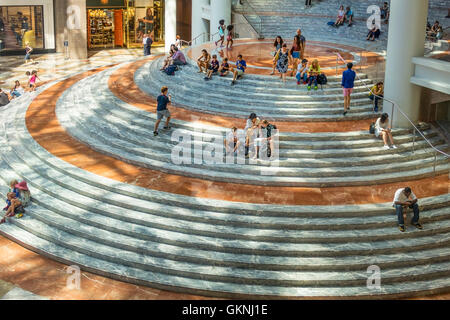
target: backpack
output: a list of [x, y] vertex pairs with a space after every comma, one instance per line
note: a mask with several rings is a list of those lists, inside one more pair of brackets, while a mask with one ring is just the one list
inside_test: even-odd
[[172, 65], [170, 65], [163, 71], [168, 75], [175, 75], [176, 66]]
[[370, 135], [371, 134], [375, 134], [375, 122], [372, 122], [369, 128]]
[[31, 201], [31, 195], [30, 191], [21, 190], [19, 191], [20, 195], [20, 197], [19, 195], [23, 207], [25, 207], [29, 205]]
[[322, 85], [326, 85], [327, 83], [327, 78], [325, 74], [320, 74], [317, 79], [318, 83]]

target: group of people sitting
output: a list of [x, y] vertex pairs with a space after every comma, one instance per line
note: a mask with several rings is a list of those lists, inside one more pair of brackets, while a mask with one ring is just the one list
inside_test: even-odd
[[21, 218], [25, 212], [25, 207], [28, 206], [31, 201], [31, 195], [27, 185], [26, 181], [19, 182], [16, 180], [12, 180], [10, 183], [10, 189], [6, 196], [6, 205], [2, 210], [6, 212], [3, 217], [0, 221], [0, 224], [5, 223], [7, 218], [14, 217]]
[[252, 159], [260, 159], [260, 150], [265, 145], [268, 159], [273, 158], [274, 144], [272, 139], [277, 133], [277, 126], [272, 124], [267, 120], [260, 120], [255, 113], [251, 113], [246, 122], [246, 126], [241, 132], [235, 127], [231, 128], [231, 132], [228, 133], [224, 141], [225, 149], [227, 154], [238, 155], [241, 147], [244, 146], [244, 154], [245, 158], [250, 158], [250, 153], [252, 153]]
[[181, 41], [179, 45], [173, 44], [170, 47], [169, 53], [167, 57], [164, 61], [164, 63], [161, 69], [160, 70], [165, 72], [170, 75], [173, 75], [176, 69], [177, 71], [178, 67], [179, 66], [186, 65], [186, 59], [181, 49]]
[[215, 73], [222, 77], [227, 76], [230, 71], [233, 75], [233, 79], [231, 85], [235, 84], [237, 79], [240, 79], [244, 75], [247, 65], [241, 54], [239, 54], [235, 63], [235, 68], [228, 62], [228, 58], [224, 57], [221, 63], [220, 63], [216, 54], [211, 55], [206, 49], [202, 49], [202, 53], [197, 59], [198, 73], [204, 73], [205, 75], [204, 80], [210, 80]]
[[28, 83], [27, 88], [24, 88], [18, 80], [15, 81], [13, 88], [8, 91], [0, 88], [0, 107], [6, 106], [10, 101], [23, 95], [27, 92], [31, 92], [36, 90], [36, 80], [40, 80], [35, 69], [31, 72], [27, 70], [26, 74], [28, 77]]
[[347, 6], [345, 10], [343, 5], [341, 5], [338, 11], [338, 14], [336, 20], [332, 26], [338, 28], [338, 27], [343, 25], [346, 23], [348, 23], [348, 27], [351, 27], [353, 24], [353, 12], [350, 7], [351, 6]]

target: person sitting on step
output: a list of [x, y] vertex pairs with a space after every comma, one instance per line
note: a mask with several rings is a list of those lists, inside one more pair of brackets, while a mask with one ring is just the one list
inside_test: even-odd
[[217, 73], [219, 69], [219, 62], [217, 58], [217, 55], [214, 54], [212, 57], [212, 59], [209, 67], [208, 68], [207, 74], [205, 78], [203, 79], [207, 80], [210, 80], [212, 76], [212, 74]]
[[344, 22], [348, 22], [348, 27], [352, 26], [353, 24], [353, 12], [350, 7], [351, 6], [347, 6], [346, 8], [346, 12], [344, 18]]
[[413, 209], [414, 216], [413, 217], [411, 223], [413, 225], [418, 229], [423, 229], [422, 225], [419, 222], [419, 207], [417, 203], [418, 199], [412, 191], [410, 187], [404, 187], [406, 188], [401, 188], [396, 191], [394, 197], [393, 203], [393, 207], [395, 207], [398, 220], [398, 224], [400, 232], [405, 232], [406, 228], [404, 222], [403, 210], [407, 208]]
[[398, 148], [395, 146], [389, 121], [389, 117], [387, 113], [383, 113], [380, 118], [378, 118], [375, 124], [375, 135], [377, 138], [381, 136], [383, 140], [384, 144], [384, 149], [390, 149], [388, 142], [392, 143], [391, 144], [391, 148], [396, 149]]
[[301, 85], [300, 84], [302, 80], [304, 85], [305, 84], [308, 82], [308, 78], [309, 64], [307, 59], [304, 59], [300, 62], [302, 63], [298, 65], [296, 76], [297, 81], [297, 85]]
[[198, 74], [203, 72], [206, 73], [209, 66], [211, 60], [211, 56], [207, 51], [206, 49], [202, 49], [202, 53], [197, 60], [197, 64], [199, 68]]
[[171, 44], [168, 56], [167, 57], [164, 61], [164, 64], [163, 67], [159, 70], [162, 71], [164, 70], [170, 65], [171, 59], [175, 53], [175, 48], [176, 48], [175, 44]]
[[321, 69], [319, 63], [317, 59], [314, 59], [310, 67], [309, 72], [309, 80], [307, 89], [309, 90], [310, 92], [312, 83], [314, 82], [314, 90], [317, 90], [318, 88], [318, 77], [321, 73]]
[[172, 57], [170, 59], [170, 64], [172, 64], [178, 66], [186, 65], [186, 59], [183, 53], [178, 47], [174, 47], [174, 53]]
[[378, 104], [379, 100], [383, 98], [384, 90], [383, 82], [378, 82], [372, 87], [369, 94], [369, 98], [373, 101], [374, 101], [374, 112], [378, 112]]
[[246, 62], [243, 58], [241, 54], [238, 55], [238, 59], [236, 62], [236, 69], [234, 69], [233, 74], [233, 81], [232, 79], [231, 85], [235, 85], [237, 77], [238, 78], [242, 78], [243, 74], [244, 75], [246, 67], [247, 67]]
[[219, 70], [220, 74], [219, 76], [223, 77], [227, 75], [229, 73], [230, 67], [229, 63], [228, 62], [228, 58], [224, 58], [220, 68]]
[[17, 98], [19, 97], [25, 93], [25, 89], [22, 86], [18, 80], [16, 80], [15, 83], [14, 87], [11, 89], [10, 93], [12, 100], [13, 98]]
[[372, 29], [368, 32], [366, 41], [375, 41], [375, 39], [378, 39], [381, 33], [380, 28], [379, 30], [378, 26], [374, 23], [373, 22]]
[[384, 22], [387, 24], [389, 20], [390, 15], [390, 11], [388, 2], [384, 2], [383, 7], [380, 7], [381, 19], [384, 19]]
[[9, 95], [0, 88], [0, 107], [6, 106], [6, 105], [10, 103], [10, 99]]
[[[16, 214], [20, 215], [18, 217], [24, 213], [24, 209], [20, 198], [20, 191], [19, 184], [17, 180], [12, 180], [10, 183], [10, 192], [7, 193], [7, 198], [6, 202], [7, 206], [2, 210], [6, 211], [4, 217], [0, 220], [0, 224], [6, 222], [6, 218], [15, 216]], [[25, 183], [25, 188], [26, 186], [26, 181]]]
[[339, 26], [344, 24], [345, 14], [344, 6], [342, 5], [341, 5], [338, 11], [337, 19], [336, 20], [334, 25], [332, 26], [336, 27], [340, 27]]
[[255, 113], [251, 113], [246, 121], [246, 125], [244, 129], [245, 132], [254, 125], [254, 124], [257, 120], [259, 122], [260, 120]]

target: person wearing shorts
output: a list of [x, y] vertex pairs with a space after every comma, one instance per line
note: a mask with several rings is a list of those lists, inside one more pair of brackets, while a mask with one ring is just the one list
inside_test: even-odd
[[204, 79], [206, 80], [210, 80], [212, 76], [213, 73], [217, 73], [220, 67], [219, 62], [217, 58], [217, 55], [214, 54], [212, 57], [212, 58], [209, 68], [208, 66], [207, 74]]
[[243, 58], [241, 54], [238, 55], [238, 59], [236, 62], [236, 68], [234, 71], [233, 79], [231, 83], [231, 85], [234, 85], [236, 83], [236, 79], [239, 77], [242, 77], [245, 71], [246, 67], [247, 67], [246, 62]]
[[347, 66], [347, 70], [343, 72], [342, 81], [341, 86], [342, 84], [344, 99], [344, 111], [343, 115], [345, 116], [350, 108], [351, 99], [351, 95], [353, 91], [354, 83], [354, 81], [356, 77], [356, 73], [352, 70], [353, 66], [353, 64], [348, 62]]
[[161, 93], [162, 94], [157, 97], [157, 120], [155, 124], [154, 133], [153, 131], [154, 136], [158, 136], [158, 128], [161, 121], [165, 116], [166, 118], [166, 122], [164, 128], [166, 130], [170, 129], [169, 124], [171, 117], [171, 115], [167, 107], [168, 104], [171, 103], [171, 97], [169, 93], [168, 95], [168, 89], [165, 85], [161, 89]]

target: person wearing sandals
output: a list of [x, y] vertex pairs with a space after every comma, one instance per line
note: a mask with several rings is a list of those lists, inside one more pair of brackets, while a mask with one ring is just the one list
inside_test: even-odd
[[166, 122], [164, 128], [166, 130], [170, 129], [169, 124], [171, 117], [171, 115], [167, 107], [168, 104], [171, 103], [171, 96], [168, 92], [168, 87], [164, 86], [161, 89], [161, 93], [162, 94], [157, 97], [157, 121], [155, 122], [154, 133], [153, 131], [154, 136], [158, 136], [158, 128], [161, 121], [165, 116], [166, 118]]
[[288, 70], [289, 65], [291, 61], [291, 57], [289, 54], [286, 43], [285, 45], [284, 43], [278, 54], [277, 66], [276, 67], [279, 73], [280, 73], [280, 77], [283, 81], [284, 84], [286, 81], [286, 74]]
[[375, 124], [375, 135], [377, 138], [381, 136], [383, 140], [384, 144], [384, 149], [390, 149], [388, 142], [388, 140], [390, 141], [393, 149], [397, 149], [397, 148], [394, 143], [391, 128], [390, 128], [388, 115], [387, 113], [383, 113], [380, 118], [378, 118]]
[[414, 215], [412, 219], [411, 224], [415, 226], [418, 229], [423, 229], [423, 226], [419, 222], [419, 207], [417, 203], [418, 199], [412, 191], [410, 187], [401, 188], [396, 191], [394, 197], [393, 203], [393, 207], [395, 207], [398, 220], [399, 229], [402, 233], [406, 230], [404, 221], [403, 210], [409, 207], [409, 208], [413, 210]]
[[275, 40], [274, 45], [275, 50], [273, 54], [274, 59], [273, 60], [273, 68], [271, 73], [270, 74], [270, 75], [274, 75], [276, 66], [277, 65], [278, 57], [279, 52], [283, 45], [283, 40], [281, 36], [277, 36]]
[[204, 79], [207, 80], [211, 80], [211, 78], [213, 74], [218, 72], [220, 66], [217, 57], [218, 56], [214, 54], [212, 57], [212, 59], [209, 67], [207, 71], [207, 74]]

